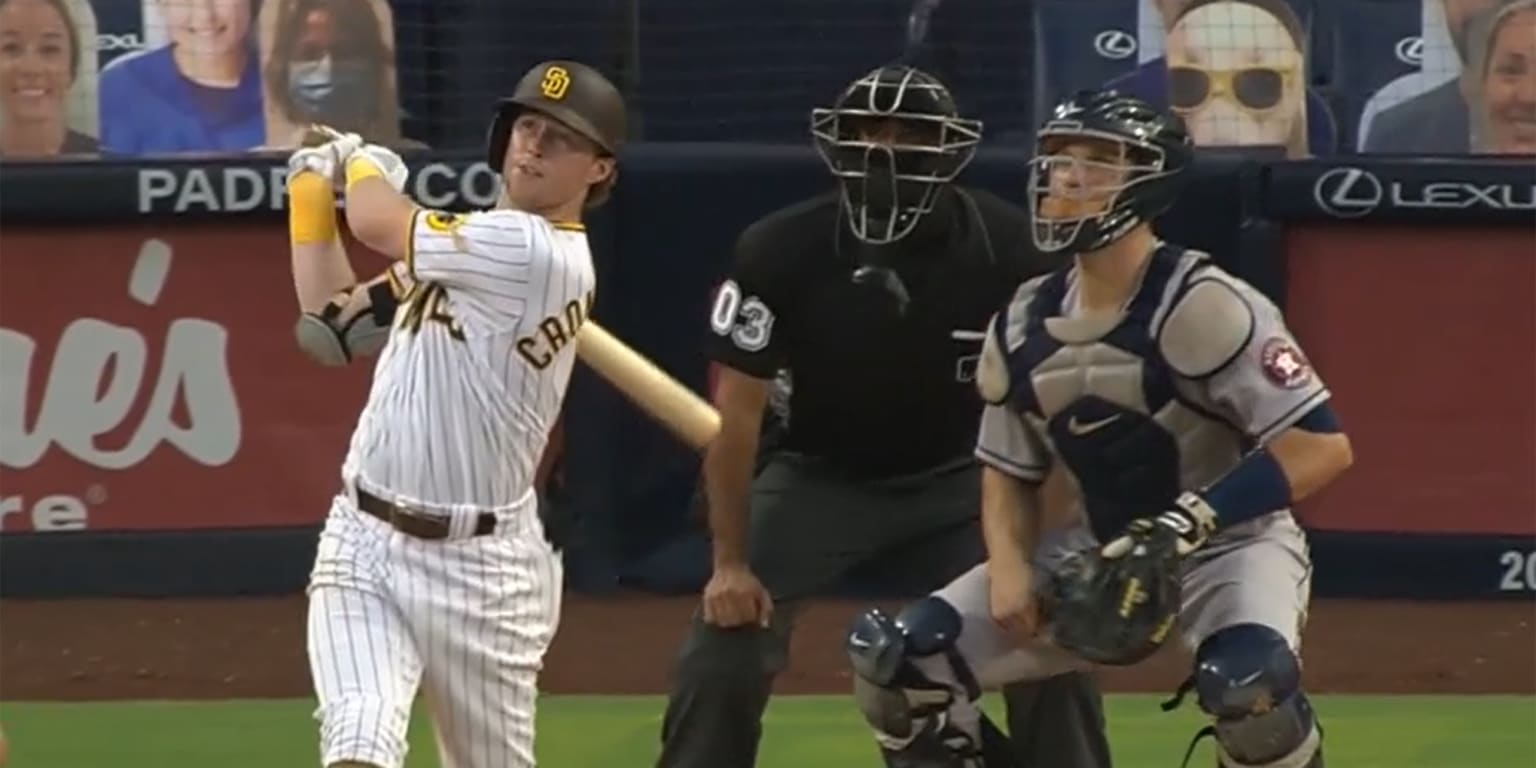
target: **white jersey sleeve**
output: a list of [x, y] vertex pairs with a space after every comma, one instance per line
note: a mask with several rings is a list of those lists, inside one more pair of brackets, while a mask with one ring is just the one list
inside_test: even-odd
[[522, 312], [528, 295], [528, 284], [542, 269], [537, 261], [551, 257], [550, 224], [540, 217], [521, 211], [499, 209], [465, 214], [457, 214], [434, 210], [419, 210], [413, 217], [407, 263], [415, 280], [420, 283], [437, 283], [469, 298], [488, 314]]

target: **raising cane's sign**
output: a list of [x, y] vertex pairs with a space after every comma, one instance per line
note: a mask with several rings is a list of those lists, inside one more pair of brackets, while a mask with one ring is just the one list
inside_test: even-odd
[[[73, 233], [66, 239], [46, 230], [7, 232], [0, 296], [0, 516], [4, 531], [220, 528], [312, 524], [321, 519], [336, 488], [346, 440], [366, 393], [367, 365], [342, 370], [317, 367], [297, 353], [290, 334], [296, 305], [288, 274], [286, 241], [280, 228], [222, 224], [217, 227], [176, 227], [153, 238], [131, 228]], [[360, 274], [383, 266], [359, 263]]]

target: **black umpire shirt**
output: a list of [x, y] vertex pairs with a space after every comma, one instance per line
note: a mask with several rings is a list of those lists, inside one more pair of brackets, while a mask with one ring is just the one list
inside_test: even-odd
[[[792, 379], [788, 428], [779, 447], [827, 460], [853, 475], [879, 477], [919, 471], [972, 455], [982, 405], [973, 380], [986, 321], [1006, 304], [1018, 284], [1063, 262], [1036, 253], [1030, 244], [1028, 215], [1021, 209], [984, 190], [949, 187], [913, 233], [891, 245], [871, 246], [857, 240], [842, 220], [838, 194], [830, 193], [773, 212], [748, 227], [738, 239], [733, 269], [720, 287], [711, 313], [708, 355], [720, 364], [766, 380], [787, 368]], [[859, 285], [851, 277], [864, 264], [881, 264], [898, 274], [908, 298], [903, 312], [897, 297], [877, 280]]]

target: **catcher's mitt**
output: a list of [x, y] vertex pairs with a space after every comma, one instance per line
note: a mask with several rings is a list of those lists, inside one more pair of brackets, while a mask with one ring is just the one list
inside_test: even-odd
[[1105, 559], [1097, 547], [1074, 553], [1053, 576], [1044, 606], [1053, 629], [1055, 644], [1087, 660], [1104, 665], [1130, 665], [1147, 658], [1162, 645], [1177, 618], [1181, 598], [1180, 559], [1173, 537], [1158, 532], [1138, 537], [1130, 552], [1114, 559]]

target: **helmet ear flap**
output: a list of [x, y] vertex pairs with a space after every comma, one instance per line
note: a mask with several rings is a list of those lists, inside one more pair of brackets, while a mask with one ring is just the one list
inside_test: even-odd
[[492, 171], [500, 173], [510, 142], [512, 125], [519, 111], [517, 105], [506, 100], [497, 104], [487, 136], [487, 162]]

